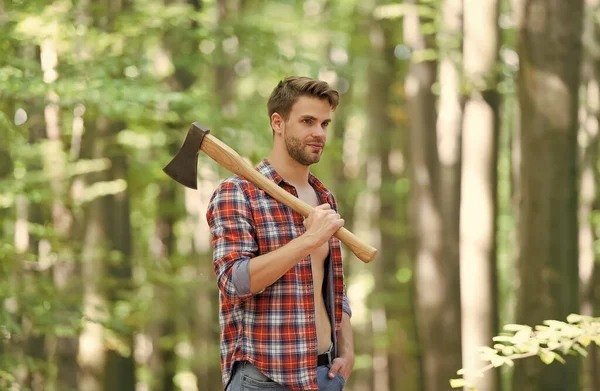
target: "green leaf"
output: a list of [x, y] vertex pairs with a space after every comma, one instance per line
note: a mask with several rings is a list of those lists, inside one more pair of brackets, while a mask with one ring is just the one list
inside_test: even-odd
[[461, 388], [465, 386], [466, 384], [465, 380], [463, 379], [451, 379], [450, 382], [451, 387], [454, 388]]
[[579, 343], [584, 347], [588, 347], [592, 340], [591, 339], [589, 336], [583, 336], [579, 339]]
[[491, 364], [496, 368], [497, 368], [505, 364], [505, 358], [498, 356], [494, 357], [492, 357], [490, 361], [491, 361]]
[[545, 320], [543, 323], [551, 328], [556, 329], [560, 329], [567, 325], [565, 322], [563, 322], [555, 320]]
[[498, 342], [512, 342], [512, 338], [514, 337], [508, 336], [496, 336], [492, 338], [493, 341]]
[[526, 325], [514, 324], [508, 324], [503, 327], [504, 330], [512, 332], [517, 332], [526, 329], [531, 329], [531, 327]]
[[555, 352], [543, 351], [539, 354], [541, 361], [548, 365], [552, 363], [554, 361], [555, 357]]
[[587, 352], [582, 346], [578, 344], [574, 344], [572, 347], [572, 349], [576, 351], [578, 353], [584, 357], [587, 357], [588, 353]]
[[555, 360], [563, 364], [566, 364], [566, 360], [560, 355], [558, 353], [554, 353], [555, 357]]
[[526, 342], [530, 339], [531, 335], [531, 330], [530, 328], [526, 328], [519, 331], [515, 334], [511, 341], [512, 343], [516, 344], [520, 344]]

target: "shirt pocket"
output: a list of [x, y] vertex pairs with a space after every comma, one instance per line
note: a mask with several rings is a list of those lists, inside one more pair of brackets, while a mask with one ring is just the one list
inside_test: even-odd
[[289, 223], [284, 221], [267, 220], [261, 222], [256, 225], [256, 234], [260, 255], [273, 251], [286, 244], [296, 236], [296, 230], [292, 222]]

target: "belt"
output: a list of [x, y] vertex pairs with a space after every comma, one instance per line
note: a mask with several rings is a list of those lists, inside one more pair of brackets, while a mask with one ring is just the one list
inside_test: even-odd
[[332, 344], [328, 351], [320, 354], [318, 356], [317, 362], [318, 366], [323, 366], [330, 365], [333, 361], [334, 358], [333, 353], [333, 344]]

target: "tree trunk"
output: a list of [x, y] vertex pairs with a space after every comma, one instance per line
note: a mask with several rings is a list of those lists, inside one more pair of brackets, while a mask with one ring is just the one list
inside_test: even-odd
[[[374, 343], [372, 348], [373, 362], [373, 390], [389, 391], [392, 378], [390, 363], [392, 352], [388, 347], [399, 345], [390, 343], [392, 338], [399, 334], [405, 334], [403, 330], [390, 330], [393, 319], [392, 306], [399, 301], [390, 299], [396, 296], [397, 282], [395, 275], [399, 250], [395, 235], [399, 230], [395, 229], [395, 210], [398, 204], [394, 194], [395, 182], [389, 169], [388, 159], [392, 149], [393, 131], [390, 115], [391, 97], [388, 81], [394, 77], [394, 64], [392, 30], [389, 21], [378, 21], [371, 18], [369, 35], [370, 41], [370, 51], [368, 71], [368, 84], [367, 107], [368, 123], [367, 128], [371, 131], [368, 155], [369, 174], [377, 178], [368, 180], [372, 185], [370, 190], [379, 194], [374, 208], [379, 215], [373, 224], [378, 232], [381, 250], [378, 262], [373, 264], [374, 288], [371, 310], [373, 341], [386, 341], [386, 343]], [[393, 349], [400, 355], [405, 355], [406, 343], [399, 349]], [[405, 335], [404, 340], [409, 340]]]
[[[106, 205], [107, 221], [106, 232], [109, 239], [110, 247], [118, 255], [118, 259], [108, 263], [107, 271], [110, 279], [115, 282], [116, 286], [108, 291], [107, 297], [113, 306], [120, 301], [126, 300], [131, 289], [132, 275], [132, 241], [130, 215], [129, 192], [126, 186], [123, 191], [107, 196]], [[107, 376], [105, 380], [105, 391], [126, 391], [135, 389], [135, 365], [132, 353], [121, 353], [118, 349], [114, 348], [108, 351], [107, 362]], [[111, 157], [110, 180], [127, 184], [128, 178], [128, 161], [125, 150], [114, 141], [107, 150], [107, 156]], [[109, 140], [116, 140], [119, 132], [126, 127], [124, 123], [113, 122], [109, 124]], [[133, 352], [133, 335], [127, 331], [120, 335], [121, 341], [129, 352]]]
[[[416, 302], [424, 372], [424, 388], [429, 391], [447, 390], [449, 379], [456, 375], [456, 364], [447, 359], [447, 353], [455, 343], [459, 330], [453, 329], [456, 325], [455, 320], [456, 297], [452, 293], [452, 287], [455, 283], [455, 267], [449, 264], [443, 251], [444, 235], [440, 201], [440, 166], [437, 146], [435, 97], [431, 89], [436, 80], [437, 64], [431, 60], [414, 61], [421, 51], [434, 48], [432, 36], [424, 36], [420, 31], [421, 23], [427, 21], [420, 18], [415, 8], [411, 8], [404, 20], [404, 35], [405, 41], [413, 52], [413, 59], [410, 63], [405, 87], [410, 124], [411, 182], [412, 197], [411, 214], [416, 237], [416, 264], [415, 268]], [[414, 0], [409, 4], [415, 4]]]
[[[83, 247], [81, 257], [81, 271], [83, 283], [82, 303], [84, 315], [93, 321], [85, 321], [79, 340], [78, 362], [80, 370], [78, 377], [78, 389], [89, 391], [103, 391], [103, 381], [105, 377], [106, 352], [104, 346], [104, 327], [96, 321], [106, 321], [108, 312], [106, 297], [101, 286], [105, 276], [103, 263], [107, 256], [108, 237], [106, 232], [105, 199], [98, 197], [89, 202], [85, 207]], [[105, 124], [98, 122], [87, 127], [86, 136], [83, 140], [82, 154], [84, 158], [93, 159], [103, 159], [106, 155], [105, 148], [107, 128]], [[86, 181], [88, 185], [107, 180], [107, 172], [98, 172], [87, 175]]]
[[[39, 327], [39, 315], [29, 306], [19, 302], [22, 297], [26, 302], [39, 295], [41, 286], [49, 286], [48, 262], [40, 252], [40, 239], [30, 227], [44, 224], [45, 217], [43, 207], [41, 203], [29, 198], [29, 193], [27, 189], [16, 194], [15, 201], [16, 220], [15, 225], [15, 247], [19, 254], [16, 258], [18, 262], [17, 268], [20, 272], [15, 277], [16, 282], [20, 287], [19, 294], [16, 298], [21, 316], [23, 345], [18, 347], [26, 359], [22, 379], [20, 383], [23, 387], [35, 391], [39, 391], [44, 389], [48, 380], [45, 372], [38, 368], [44, 368], [49, 362], [47, 347], [49, 338], [35, 329]], [[32, 100], [28, 106], [29, 116], [27, 122], [29, 130], [28, 145], [34, 148], [41, 148], [46, 141], [44, 133], [44, 118], [41, 112], [41, 105]], [[39, 59], [37, 46], [30, 44], [23, 44], [19, 49], [21, 57], [30, 61], [35, 61]], [[26, 161], [26, 172], [42, 172], [44, 167], [40, 160]], [[31, 254], [35, 261], [31, 262]]]
[[[239, 37], [236, 35], [229, 36], [227, 27], [230, 27], [240, 9], [240, 5], [238, 0], [216, 0], [217, 14], [217, 18], [219, 22], [219, 27], [217, 31], [217, 50], [215, 51], [217, 63], [215, 67], [214, 82], [214, 89], [216, 93], [218, 106], [220, 109], [221, 115], [225, 118], [231, 118], [235, 115], [234, 86], [235, 77], [234, 64], [232, 59], [235, 46], [234, 47], [233, 42], [239, 45]], [[230, 41], [232, 50], [224, 48]]]
[[[39, 295], [39, 286], [50, 285], [47, 262], [43, 257], [48, 255], [45, 250], [43, 255], [40, 251], [40, 241], [38, 237], [30, 232], [29, 224], [40, 225], [44, 223], [44, 212], [41, 204], [29, 199], [26, 194], [18, 194], [16, 200], [17, 222], [15, 231], [17, 235], [16, 242], [19, 250], [36, 256], [36, 263], [27, 262], [25, 255], [19, 269], [23, 270], [17, 278], [21, 286], [20, 293], [28, 300]], [[31, 312], [31, 308], [21, 306], [23, 330], [23, 335], [27, 337], [24, 341], [24, 355], [29, 361], [23, 383], [24, 387], [33, 391], [43, 391], [49, 380], [43, 370], [36, 369], [39, 365], [42, 369], [49, 361], [47, 347], [49, 338], [35, 330], [38, 326], [38, 315]], [[34, 111], [30, 118], [29, 143], [38, 146], [46, 141], [44, 135], [43, 118]], [[28, 164], [27, 170], [31, 172], [42, 171], [43, 167], [40, 162], [32, 162]]]
[[[599, 291], [597, 285], [598, 266], [595, 261], [595, 244], [598, 239], [593, 222], [593, 214], [597, 213], [597, 198], [599, 173], [597, 165], [599, 156], [598, 152], [600, 117], [600, 29], [595, 19], [586, 18], [584, 26], [584, 47], [585, 51], [582, 82], [587, 104], [582, 113], [582, 122], [579, 132], [579, 161], [580, 165], [579, 192], [579, 275], [580, 288], [579, 293], [582, 315], [594, 316], [594, 309]], [[589, 355], [583, 363], [584, 375], [582, 379], [585, 389], [591, 391], [600, 391], [600, 374], [597, 345], [591, 344], [589, 348]], [[594, 12], [600, 4], [599, 0], [586, 0], [586, 9], [590, 12]]]
[[[152, 371], [160, 380], [154, 382], [156, 391], [172, 391], [177, 389], [175, 382], [175, 376], [177, 372], [177, 356], [174, 342], [168, 343], [161, 343], [161, 338], [170, 341], [175, 341], [174, 337], [179, 331], [177, 325], [178, 318], [168, 312], [182, 305], [177, 299], [177, 295], [168, 287], [157, 284], [154, 287], [154, 298], [159, 305], [149, 326], [149, 336], [153, 341], [153, 349], [149, 364]], [[181, 217], [177, 211], [178, 200], [176, 188], [177, 184], [167, 177], [161, 185], [157, 201], [159, 208], [150, 252], [159, 269], [166, 267], [171, 273], [169, 258], [176, 256], [174, 226], [177, 220]], [[189, 53], [193, 53], [198, 47], [197, 39], [186, 38], [185, 42], [181, 42], [181, 36], [168, 31], [163, 36], [163, 49], [167, 54], [174, 65], [174, 72], [163, 81], [170, 91], [182, 92], [188, 90], [197, 79], [197, 74], [189, 72], [185, 64], [189, 59]], [[197, 0], [165, 0], [165, 6], [176, 3], [185, 3], [191, 5], [196, 13], [202, 9], [202, 2]], [[177, 152], [180, 145], [180, 140], [168, 143], [169, 156], [174, 156]], [[168, 123], [173, 135], [179, 132], [188, 124], [180, 123]], [[193, 31], [198, 28], [197, 22], [190, 22], [189, 28]], [[207, 379], [200, 379], [201, 383]], [[171, 49], [178, 48], [177, 52]]]
[[[446, 363], [458, 363], [462, 361], [461, 342], [461, 315], [459, 245], [461, 182], [461, 146], [463, 121], [464, 97], [461, 90], [462, 84], [462, 72], [460, 68], [462, 53], [461, 37], [463, 33], [463, 0], [444, 0], [442, 7], [442, 30], [438, 39], [441, 55], [439, 75], [440, 92], [437, 124], [438, 150], [440, 166], [440, 206], [443, 228], [443, 249], [444, 259], [448, 266], [446, 279], [448, 280], [448, 300], [445, 327], [454, 331], [446, 334]], [[453, 370], [449, 367], [448, 372]]]
[[[577, 130], [578, 90], [580, 77], [583, 0], [523, 0], [517, 10], [517, 48], [520, 59], [519, 76], [519, 91], [521, 126], [520, 208], [518, 225], [519, 251], [518, 273], [519, 283], [516, 317], [517, 324], [539, 325], [546, 319], [564, 320], [570, 313], [578, 311], [578, 230], [577, 207], [578, 197]], [[515, 365], [514, 389], [521, 391], [579, 390], [578, 359], [570, 356], [566, 365], [556, 363], [546, 366], [538, 360], [522, 360]]]
[[[115, 186], [115, 190], [103, 198], [103, 236], [106, 241], [105, 275], [107, 279], [103, 287], [112, 321], [127, 323], [127, 319], [119, 319], [114, 307], [121, 301], [128, 300], [132, 287], [132, 246], [128, 182], [128, 161], [126, 153], [123, 147], [117, 143], [118, 134], [127, 124], [106, 117], [101, 113], [96, 123], [104, 145], [102, 157], [108, 158], [111, 162], [109, 170], [106, 174], [109, 181]], [[114, 341], [106, 341], [104, 347], [106, 351], [106, 364], [103, 388], [108, 391], [123, 391], [135, 389], [136, 382], [135, 369], [135, 363], [133, 358], [134, 344], [132, 332], [128, 330], [120, 331], [112, 330]], [[117, 18], [121, 12], [127, 11], [131, 4], [129, 0], [105, 0], [105, 18], [100, 20], [100, 29], [109, 32], [115, 32]]]
[[[170, 312], [181, 306], [170, 286], [164, 286], [159, 283], [153, 286], [153, 298], [157, 304], [148, 328], [148, 337], [152, 339], [152, 353], [148, 364], [154, 375], [159, 379], [153, 382], [155, 391], [173, 391], [177, 389], [174, 381], [177, 367], [177, 358], [173, 336], [177, 334], [177, 317]], [[155, 229], [150, 248], [150, 253], [156, 268], [170, 274], [177, 273], [168, 258], [176, 255], [174, 228], [177, 217], [175, 213], [177, 201], [176, 194], [176, 183], [169, 178], [161, 184], [157, 202], [159, 206]], [[173, 156], [176, 152], [171, 144], [170, 149]], [[163, 338], [171, 342], [167, 343], [161, 342]]]
[[[499, 95], [496, 91], [496, 73], [499, 43], [498, 18], [499, 5], [497, 0], [470, 0], [465, 2], [464, 62], [466, 81], [471, 90], [465, 105], [462, 151], [463, 156], [460, 219], [460, 258], [463, 367], [468, 371], [476, 371], [487, 364], [479, 359], [479, 347], [491, 344], [498, 327], [498, 318], [496, 265], [497, 165], [499, 117], [498, 113]], [[490, 371], [484, 378], [466, 377], [480, 391], [494, 391], [499, 389], [497, 371]]]
[[[59, 98], [55, 91], [51, 89], [48, 94], [48, 103], [44, 110], [45, 127], [47, 140], [44, 150], [44, 164], [49, 175], [53, 198], [52, 203], [52, 222], [54, 231], [61, 240], [67, 240], [73, 237], [73, 217], [71, 211], [66, 207], [68, 183], [65, 173], [67, 166], [67, 158], [61, 138]], [[57, 368], [57, 384], [60, 389], [75, 389], [77, 385], [77, 364], [76, 359], [78, 347], [78, 341], [76, 337], [56, 337], [55, 346], [55, 357]], [[58, 251], [59, 257], [52, 269], [55, 284], [58, 294], [64, 297], [63, 302], [75, 304], [79, 295], [74, 259], [70, 246], [64, 244]], [[58, 58], [56, 44], [52, 38], [47, 38], [41, 44], [41, 65], [46, 83], [52, 84], [58, 76], [56, 69]]]
[[[368, 172], [371, 177], [366, 179], [371, 191], [375, 192], [373, 225], [379, 239], [379, 261], [373, 265], [374, 289], [371, 300], [371, 315], [372, 333], [373, 375], [372, 388], [377, 390], [416, 389], [420, 383], [418, 355], [414, 354], [416, 347], [416, 322], [413, 305], [414, 281], [411, 277], [414, 264], [411, 260], [406, 229], [409, 223], [407, 214], [408, 194], [405, 187], [398, 185], [407, 174], [406, 149], [408, 126], [406, 122], [406, 111], [402, 94], [407, 67], [398, 68], [398, 61], [394, 54], [395, 42], [394, 37], [402, 33], [402, 24], [395, 21], [370, 19], [369, 39], [370, 43], [367, 101], [369, 153]], [[390, 79], [399, 81], [390, 86]]]

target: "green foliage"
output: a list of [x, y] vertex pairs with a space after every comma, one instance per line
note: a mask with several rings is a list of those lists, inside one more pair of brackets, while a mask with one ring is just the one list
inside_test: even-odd
[[586, 348], [593, 342], [600, 347], [600, 318], [593, 317], [576, 314], [572, 314], [567, 317], [566, 322], [554, 320], [547, 320], [534, 328], [530, 326], [517, 324], [508, 324], [504, 326], [504, 333], [493, 338], [496, 343], [493, 347], [480, 347], [480, 360], [490, 363], [480, 369], [467, 371], [463, 368], [456, 373], [461, 377], [449, 380], [452, 388], [468, 387], [475, 390], [472, 383], [468, 379], [484, 376], [484, 372], [505, 366], [513, 367], [515, 360], [523, 359], [537, 356], [542, 362], [548, 365], [555, 361], [565, 364], [566, 356], [573, 355], [587, 356]]

